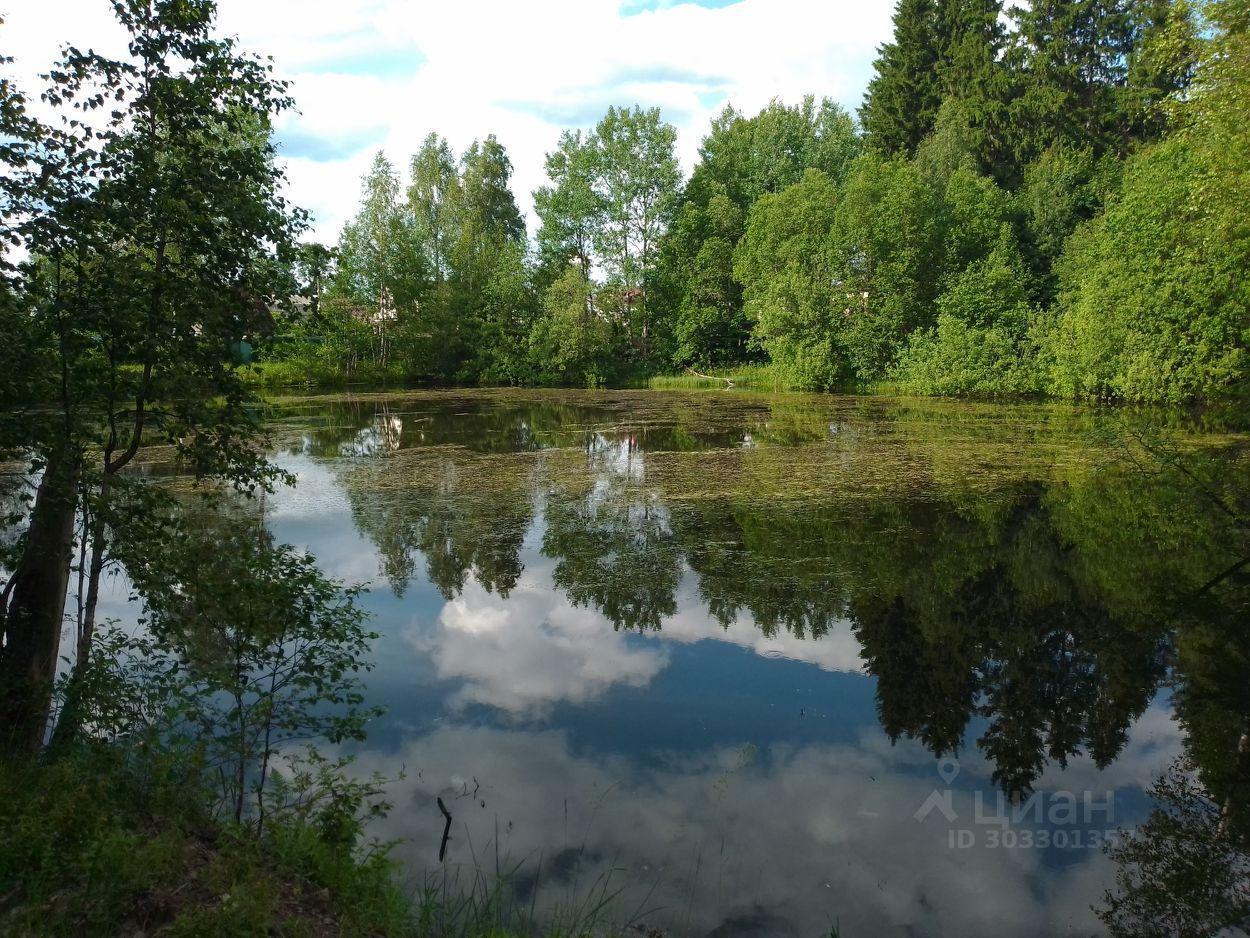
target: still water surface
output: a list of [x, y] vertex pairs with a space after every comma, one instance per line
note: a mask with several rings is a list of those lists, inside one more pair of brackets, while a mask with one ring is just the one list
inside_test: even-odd
[[681, 935], [767, 935], [1027, 935], [1098, 932], [1092, 909], [1115, 875], [1099, 841], [1148, 812], [1147, 786], [1182, 751], [1198, 752], [1215, 774], [1236, 753], [1246, 672], [1224, 675], [1230, 618], [1244, 623], [1244, 584], [1235, 576], [1203, 588], [1250, 551], [1221, 487], [1244, 466], [1237, 436], [1122, 412], [827, 397], [497, 391], [280, 398], [272, 418], [276, 457], [299, 483], [266, 499], [265, 518], [279, 540], [307, 547], [335, 578], [369, 585], [364, 600], [379, 633], [368, 699], [387, 708], [357, 758], [362, 771], [406, 776], [390, 788], [396, 807], [375, 833], [404, 839], [397, 852], [415, 878], [438, 866], [441, 796], [455, 817], [445, 863], [487, 869], [521, 863], [520, 889], [535, 889], [538, 905], [619, 890], [613, 914]]

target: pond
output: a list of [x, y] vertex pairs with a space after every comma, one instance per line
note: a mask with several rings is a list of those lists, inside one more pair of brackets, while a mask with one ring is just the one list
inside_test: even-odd
[[270, 418], [276, 459], [299, 480], [264, 500], [265, 519], [280, 541], [307, 547], [333, 577], [361, 584], [378, 633], [368, 701], [385, 706], [355, 764], [391, 777], [392, 812], [374, 833], [403, 840], [395, 851], [415, 879], [440, 867], [441, 799], [454, 817], [443, 866], [460, 872], [513, 870], [512, 887], [537, 906], [606, 903], [607, 915], [678, 935], [1040, 935], [1099, 932], [1095, 906], [1116, 875], [1102, 842], [1147, 816], [1150, 783], [1184, 752], [1217, 784], [1237, 763], [1248, 712], [1244, 562], [1250, 546], [1233, 479], [1245, 480], [1244, 438], [1185, 417], [1108, 410], [735, 393], [447, 391], [278, 398]]

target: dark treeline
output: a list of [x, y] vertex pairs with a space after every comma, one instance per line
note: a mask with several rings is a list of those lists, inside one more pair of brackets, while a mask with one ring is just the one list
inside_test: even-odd
[[818, 390], [889, 383], [915, 393], [993, 396], [1031, 394], [1168, 402], [1232, 394], [1247, 374], [1249, 232], [1243, 209], [1250, 163], [1246, 139], [1250, 15], [1244, 0], [1046, 0], [1004, 12], [998, 0], [899, 0], [892, 41], [882, 46], [858, 121], [831, 101], [809, 98], [794, 107], [775, 101], [753, 117], [727, 107], [712, 123], [691, 176], [683, 182], [674, 154], [675, 131], [656, 110], [612, 108], [592, 131], [567, 131], [545, 161], [550, 182], [533, 194], [540, 227], [530, 243], [509, 186], [511, 162], [491, 136], [458, 157], [434, 134], [411, 160], [406, 189], [396, 168], [380, 153], [364, 183], [364, 200], [335, 251], [308, 246], [301, 269], [306, 314], [279, 324], [279, 340], [265, 350], [274, 380], [388, 377], [476, 383], [595, 385], [684, 370], [706, 371], [769, 363], [775, 383]]

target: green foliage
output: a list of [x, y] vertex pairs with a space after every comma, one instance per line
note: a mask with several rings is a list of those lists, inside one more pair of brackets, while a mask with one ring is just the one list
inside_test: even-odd
[[[432, 133], [410, 162], [410, 182], [405, 191], [395, 167], [379, 152], [364, 180], [361, 208], [343, 230], [327, 295], [281, 315], [273, 338], [260, 349], [261, 364], [252, 372], [261, 384], [334, 384], [421, 379], [515, 383], [529, 380], [521, 350], [537, 305], [527, 258], [524, 224], [510, 187], [512, 162], [494, 135], [472, 143], [457, 162], [445, 140]], [[329, 262], [323, 262], [317, 281], [326, 276]], [[310, 280], [299, 265], [297, 281]]]
[[1124, 156], [1138, 143], [1156, 139], [1164, 127], [1165, 102], [1185, 89], [1193, 69], [1194, 26], [1187, 3], [1119, 2], [1112, 0], [1041, 0], [1013, 11], [1017, 26], [1007, 56], [1013, 83], [1009, 115], [1017, 166], [1027, 165], [1055, 142], [1078, 149], [1091, 148], [1097, 157], [1108, 151]]
[[613, 329], [595, 305], [593, 287], [577, 266], [570, 266], [562, 277], [550, 287], [546, 294], [543, 312], [535, 322], [529, 337], [529, 354], [536, 382], [544, 384], [589, 387], [601, 386], [614, 374], [615, 365]]
[[747, 117], [728, 105], [714, 120], [700, 147], [700, 158], [682, 197], [698, 206], [706, 206], [716, 194], [725, 194], [744, 214], [763, 194], [778, 192], [799, 181], [807, 169], [819, 169], [840, 183], [860, 148], [851, 116], [830, 99], [806, 96], [798, 106], [788, 106], [776, 98], [753, 117]]
[[448, 379], [481, 380], [488, 371], [498, 376], [509, 375], [508, 365], [495, 362], [492, 351], [506, 357], [526, 325], [517, 328], [509, 321], [527, 312], [528, 298], [523, 267], [525, 228], [510, 188], [512, 164], [503, 147], [492, 134], [480, 143], [475, 141], [462, 157], [460, 182], [455, 203], [457, 234], [450, 250], [450, 273], [447, 298], [450, 317], [445, 330], [434, 329], [432, 346], [437, 362], [434, 372]]
[[374, 313], [383, 308], [408, 307], [421, 294], [424, 278], [423, 261], [407, 218], [397, 171], [382, 152], [378, 152], [362, 184], [362, 202], [357, 215], [344, 226], [338, 247], [335, 292], [356, 306]]
[[479, 296], [479, 327], [475, 353], [468, 364], [469, 371], [482, 383], [501, 385], [518, 385], [527, 383], [532, 379], [525, 346], [537, 315], [536, 299], [523, 241], [511, 238], [500, 246], [488, 271]]
[[145, 615], [134, 634], [113, 626], [95, 633], [93, 653], [59, 687], [60, 718], [80, 728], [72, 737], [58, 732], [52, 746], [33, 762], [0, 763], [3, 823], [0, 887], [7, 927], [21, 933], [57, 934], [152, 930], [175, 935], [301, 934], [325, 921], [347, 934], [397, 934], [410, 925], [410, 907], [395, 883], [384, 845], [362, 846], [363, 823], [385, 811], [379, 779], [357, 780], [348, 773], [348, 759], [327, 759], [306, 743], [361, 738], [369, 710], [362, 707], [357, 673], [367, 667], [368, 634], [353, 594], [325, 578], [308, 556], [271, 544], [252, 522], [232, 517], [222, 504], [194, 511], [165, 502], [166, 511], [123, 531], [114, 547], [144, 605]]
[[883, 156], [912, 155], [921, 141], [932, 130], [942, 98], [938, 69], [944, 52], [937, 26], [937, 6], [934, 0], [898, 0], [894, 16], [894, 33], [892, 41], [880, 47], [872, 78], [859, 115], [868, 145]]
[[1162, 402], [1174, 402], [1232, 392], [1246, 379], [1250, 299], [1243, 273], [1250, 258], [1250, 234], [1223, 198], [1203, 199], [1209, 168], [1204, 153], [1182, 138], [1175, 138], [1139, 154], [1127, 165], [1122, 191], [1104, 215], [1080, 229], [1069, 242], [1059, 268], [1062, 313], [1055, 336], [1054, 388], [1061, 394]]
[[557, 150], [546, 155], [545, 169], [551, 185], [541, 187], [534, 191], [534, 208], [541, 221], [537, 237], [540, 264], [549, 279], [558, 278], [570, 262], [576, 262], [588, 280], [595, 262], [594, 239], [606, 208], [602, 194], [596, 189], [597, 165], [597, 140], [593, 134], [583, 137], [581, 131], [566, 131], [561, 136]]
[[[21, 270], [18, 293], [29, 321], [29, 353], [61, 378], [52, 394], [64, 416], [60, 445], [70, 451], [89, 444], [117, 469], [142, 442], [166, 439], [193, 457], [247, 463], [245, 395], [232, 359], [231, 343], [265, 330], [267, 313], [259, 299], [287, 286], [282, 266], [305, 219], [279, 195], [283, 182], [270, 132], [272, 119], [293, 105], [268, 62], [239, 53], [232, 42], [213, 35], [214, 5], [205, 1], [114, 5], [120, 26], [134, 39], [127, 55], [115, 61], [70, 47], [49, 75], [45, 97], [58, 125], [41, 129], [40, 147], [15, 158], [14, 216], [7, 216], [5, 236], [25, 245], [33, 260]], [[80, 110], [95, 112], [94, 130], [72, 117]]]
[[293, 743], [321, 738], [333, 743], [363, 738], [365, 724], [374, 711], [363, 708], [359, 671], [370, 669], [363, 656], [375, 634], [367, 632], [353, 593], [324, 578], [311, 558], [287, 546], [272, 547], [266, 534], [250, 526], [198, 522], [193, 527], [149, 528], [119, 547], [120, 554], [145, 609], [144, 624], [153, 638], [139, 642], [144, 685], [163, 693], [166, 745], [184, 745], [210, 768], [221, 768], [222, 804], [236, 823], [253, 814], [262, 829], [268, 812], [284, 808], [266, 801], [272, 763]]
[[312, 824], [296, 819], [273, 825], [260, 840], [240, 828], [218, 826], [200, 809], [199, 784], [175, 773], [156, 771], [150, 760], [141, 771], [114, 747], [86, 746], [34, 764], [0, 763], [0, 882], [3, 886], [0, 913], [9, 934], [102, 935], [128, 931], [191, 936], [276, 934], [301, 936], [331, 923], [344, 935], [411, 934], [411, 910], [383, 850], [366, 852], [326, 840]]
[[912, 330], [931, 325], [943, 266], [946, 235], [942, 200], [913, 164], [900, 160], [884, 161], [872, 154], [858, 160], [839, 201], [831, 230], [832, 278], [842, 323], [843, 342], [850, 367], [860, 380], [873, 380], [885, 374], [904, 339]]
[[700, 149], [700, 160], [683, 193], [681, 209], [665, 237], [660, 262], [660, 278], [673, 340], [672, 359], [675, 364], [707, 366], [746, 361], [759, 354], [758, 344], [751, 341], [750, 322], [744, 311], [741, 286], [733, 276], [733, 254], [742, 236], [747, 212], [760, 197], [798, 183], [806, 169], [820, 169], [840, 183], [860, 148], [850, 116], [826, 98], [818, 104], [810, 95], [797, 107], [788, 107], [776, 100], [750, 119], [728, 107], [716, 118]]
[[[217, 333], [259, 339], [259, 365], [246, 374], [260, 384], [417, 380], [513, 384], [622, 381], [668, 368], [718, 369], [772, 362], [782, 383], [810, 389], [865, 385], [891, 377], [923, 393], [1049, 394], [1174, 402], [1230, 394], [1243, 373], [1244, 301], [1233, 273], [1244, 261], [1245, 23], [1235, 0], [1193, 6], [1184, 0], [1043, 0], [1004, 12], [1000, 0], [900, 0], [860, 114], [862, 129], [830, 99], [774, 100], [752, 117], [727, 106], [713, 121], [684, 187], [675, 155], [676, 132], [655, 109], [612, 107], [591, 131], [566, 131], [546, 160], [548, 182], [533, 193], [540, 225], [532, 258], [511, 186], [512, 162], [495, 136], [476, 141], [457, 158], [444, 138], [430, 133], [410, 162], [407, 185], [380, 152], [364, 181], [362, 204], [334, 252], [281, 239], [248, 271], [247, 296], [301, 296], [297, 307], [278, 300], [277, 323], [235, 321]], [[12, 312], [33, 301], [52, 309], [71, 286], [77, 296], [142, 295], [129, 261], [64, 268], [55, 249], [75, 226], [130, 226], [135, 219], [83, 214], [69, 167], [82, 144], [69, 129], [55, 135], [26, 116], [20, 93], [6, 82], [1, 156], [15, 169], [4, 196], [19, 206], [40, 139], [66, 166], [62, 227], [25, 225], [19, 233], [38, 254], [39, 285], [12, 281], [0, 304], [0, 318], [50, 354], [56, 346], [53, 321], [31, 322]], [[270, 182], [269, 116], [290, 104], [271, 80], [267, 105], [216, 116], [263, 205], [252, 231], [278, 231], [281, 205]], [[14, 376], [43, 396], [56, 395], [54, 362], [35, 358], [1, 369], [0, 400], [19, 396]], [[106, 364], [89, 328], [62, 337], [89, 383], [136, 354], [130, 347]], [[94, 59], [71, 57], [62, 76], [66, 96], [87, 93], [75, 68]], [[176, 28], [200, 31], [210, 19], [209, 6], [193, 5]], [[578, 320], [570, 265], [579, 269], [588, 318]], [[135, 392], [125, 369], [111, 400], [116, 410]], [[829, 182], [818, 195], [804, 175], [814, 169]], [[178, 424], [210, 423], [223, 415], [196, 413]], [[1021, 290], [1005, 291], [1004, 270], [1018, 273]], [[212, 392], [221, 380], [200, 375], [197, 386]], [[244, 393], [234, 375], [225, 398]]]
[[1008, 229], [991, 254], [968, 265], [939, 299], [937, 324], [932, 329], [914, 332], [900, 356], [895, 376], [901, 388], [911, 393], [983, 397], [1027, 395], [1041, 391], [1036, 343], [1031, 333], [1031, 311], [1028, 305], [1025, 272]]
[[[728, 105], [713, 121], [690, 177], [680, 189], [672, 129], [655, 110], [612, 107], [592, 131], [566, 131], [545, 161], [549, 183], [536, 190], [537, 257], [524, 257], [506, 156], [491, 139], [471, 147], [457, 167], [446, 142], [431, 134], [414, 160], [406, 216], [417, 258], [407, 269], [423, 283], [395, 323], [345, 357], [338, 381], [352, 373], [391, 376], [390, 354], [404, 377], [513, 384], [617, 381], [671, 368], [718, 371], [771, 363], [770, 382], [813, 389], [871, 385], [889, 379], [916, 393], [993, 395], [1039, 394], [1176, 402], [1231, 394], [1243, 373], [1244, 299], [1232, 273], [1245, 258], [1237, 205], [1245, 202], [1244, 25], [1233, 0], [1206, 4], [1201, 19], [1187, 0], [1044, 0], [1004, 12], [1000, 0], [900, 0], [860, 114], [862, 129], [830, 100], [774, 101], [749, 118]], [[320, 379], [327, 371], [309, 347], [286, 360]], [[572, 296], [569, 265], [578, 267], [587, 297]], [[818, 187], [804, 176], [814, 169], [828, 182]], [[572, 315], [583, 299], [590, 319]]]
[[947, 97], [938, 112], [933, 132], [921, 141], [916, 153], [915, 164], [925, 178], [938, 190], [944, 189], [954, 174], [960, 169], [977, 171], [978, 157], [975, 135], [965, 102], [957, 98]]
[[774, 363], [797, 387], [830, 388], [848, 380], [849, 361], [837, 338], [840, 330], [833, 319], [843, 313], [837, 305], [841, 298], [829, 288], [836, 283], [828, 236], [837, 210], [837, 190], [832, 180], [820, 170], [808, 170], [800, 182], [777, 193], [763, 196], [753, 206], [735, 256], [735, 276], [743, 284], [746, 313], [755, 324], [756, 334]]
[[455, 158], [446, 140], [431, 132], [425, 139], [420, 150], [412, 158], [410, 166], [410, 184], [408, 190], [408, 207], [412, 214], [413, 238], [420, 247], [436, 283], [440, 283], [452, 274], [450, 257], [457, 235], [456, 207], [461, 197]]
[[630, 287], [645, 287], [652, 271], [656, 247], [674, 206], [680, 173], [674, 151], [676, 139], [676, 129], [662, 121], [658, 108], [645, 111], [636, 106], [632, 109], [611, 107], [595, 129], [595, 166], [594, 187], [603, 205], [602, 220], [593, 237], [599, 260], [609, 280]]
[[0, 659], [0, 697], [6, 744], [32, 752], [42, 744], [45, 694], [56, 665], [79, 505], [89, 506], [91, 520], [81, 539], [91, 547], [76, 665], [85, 664], [110, 536], [130, 520], [112, 494], [125, 487], [121, 474], [144, 446], [164, 442], [197, 476], [216, 478], [246, 489], [270, 485], [280, 474], [260, 455], [256, 414], [235, 353], [241, 341], [268, 332], [273, 321], [266, 298], [294, 290], [290, 271], [305, 216], [287, 204], [271, 131], [275, 118], [293, 105], [270, 61], [244, 53], [214, 30], [215, 5], [209, 0], [112, 3], [126, 50], [117, 59], [67, 46], [48, 74], [41, 98], [49, 127], [31, 119], [7, 82], [4, 89], [5, 172], [4, 241], [30, 254], [22, 265], [5, 264], [5, 302], [18, 301], [28, 363], [17, 370], [25, 403], [40, 403], [44, 420], [0, 414], [0, 448], [21, 445], [45, 499], [31, 507], [26, 545], [0, 592], [0, 622], [5, 632]]
[[717, 192], [703, 208], [690, 201], [684, 203], [668, 235], [665, 245], [665, 276], [675, 279], [679, 305], [672, 317], [673, 360], [680, 364], [712, 365], [746, 360], [750, 354], [750, 323], [743, 308], [740, 283], [735, 279], [733, 266], [734, 252], [744, 230], [743, 213], [724, 192]]
[[402, 367], [392, 355], [388, 361], [383, 353], [387, 336], [376, 324], [369, 322], [357, 307], [341, 296], [333, 295], [318, 303], [318, 312], [280, 320], [273, 336], [261, 347], [257, 363], [250, 369], [250, 376], [261, 385], [271, 387], [298, 385], [327, 385], [353, 383], [381, 383], [403, 379]]
[[1118, 169], [1118, 163], [1112, 159], [1095, 160], [1092, 149], [1074, 150], [1057, 142], [1044, 151], [1038, 159], [1026, 168], [1018, 196], [1024, 215], [1029, 245], [1034, 255], [1034, 268], [1044, 279], [1046, 300], [1053, 300], [1054, 288], [1051, 272], [1068, 239], [1080, 224], [1094, 217], [1101, 209], [1107, 195], [1115, 186], [1103, 178]]

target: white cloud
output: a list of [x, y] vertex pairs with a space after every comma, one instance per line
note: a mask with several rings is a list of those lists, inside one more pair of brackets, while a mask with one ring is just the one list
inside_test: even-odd
[[[292, 199], [316, 213], [318, 237], [330, 239], [356, 206], [360, 177], [378, 146], [402, 166], [428, 131], [443, 133], [458, 150], [492, 131], [507, 146], [516, 168], [514, 184], [522, 208], [529, 209], [531, 189], [543, 183], [542, 160], [566, 124], [589, 124], [610, 103], [659, 106], [678, 129], [680, 156], [688, 171], [710, 118], [726, 100], [751, 112], [775, 96], [794, 102], [807, 93], [830, 96], [850, 109], [859, 104], [876, 46], [889, 35], [892, 4], [886, 0], [851, 4], [812, 0], [745, 0], [718, 8], [665, 1], [635, 14], [619, 0], [462, 0], [453, 4], [422, 0], [220, 0], [220, 26], [250, 49], [274, 56], [281, 72], [292, 79], [301, 112], [284, 127], [308, 154], [288, 159]], [[19, 58], [19, 73], [28, 76], [49, 64], [60, 42], [106, 46], [118, 36], [105, 0], [2, 0], [4, 48]]]

